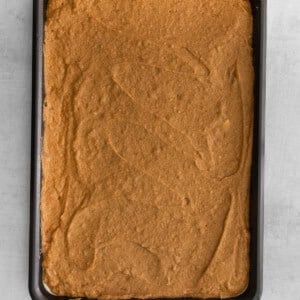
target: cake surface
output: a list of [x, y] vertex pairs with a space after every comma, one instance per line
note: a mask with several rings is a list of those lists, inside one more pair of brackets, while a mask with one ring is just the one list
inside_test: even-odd
[[54, 294], [79, 297], [120, 299], [194, 296], [201, 297], [230, 297], [241, 293], [247, 288], [249, 272], [249, 188], [251, 164], [253, 112], [252, 15], [249, 0], [49, 0], [45, 33], [45, 89], [41, 211], [43, 266], [43, 280]]

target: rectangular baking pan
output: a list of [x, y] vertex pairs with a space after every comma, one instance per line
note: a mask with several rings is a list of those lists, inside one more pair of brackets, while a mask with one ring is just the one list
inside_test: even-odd
[[[250, 275], [249, 284], [244, 293], [231, 299], [248, 300], [253, 300], [260, 299], [262, 291], [262, 269], [263, 257], [262, 253], [263, 235], [263, 196], [264, 152], [265, 78], [266, 22], [266, 0], [251, 0], [254, 19], [254, 28], [253, 43], [254, 55], [255, 83], [254, 94], [255, 98], [254, 113], [254, 130], [253, 159], [251, 177], [250, 200], [250, 232], [251, 236], [250, 249]], [[46, 290], [42, 282], [42, 261], [40, 227], [40, 200], [41, 178], [41, 155], [43, 122], [42, 111], [44, 94], [43, 81], [43, 44], [46, 4], [47, 0], [33, 0], [33, 74], [32, 89], [33, 93], [32, 108], [32, 132], [31, 191], [30, 214], [30, 246], [29, 269], [29, 289], [32, 299], [37, 300], [57, 299], [61, 300], [72, 299], [68, 297], [53, 296]]]

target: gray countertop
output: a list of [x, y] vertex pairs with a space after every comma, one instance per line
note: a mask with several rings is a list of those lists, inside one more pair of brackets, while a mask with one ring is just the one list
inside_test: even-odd
[[[288, 299], [294, 300], [300, 299], [300, 0], [283, 1], [279, 0], [269, 0], [268, 9], [267, 91], [266, 148], [265, 211], [264, 266], [264, 290], [262, 299], [267, 300]], [[30, 140], [31, 108], [31, 64], [32, 0], [0, 0], [0, 283], [1, 299], [12, 300], [30, 299], [27, 288], [29, 219]]]

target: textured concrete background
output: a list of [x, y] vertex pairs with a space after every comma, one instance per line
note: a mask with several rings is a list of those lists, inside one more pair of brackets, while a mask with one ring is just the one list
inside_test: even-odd
[[[300, 0], [269, 0], [268, 9], [267, 106], [266, 137], [265, 226], [264, 271], [264, 285], [263, 300], [276, 300], [283, 299], [300, 300]], [[32, 0], [0, 0], [0, 294], [0, 299], [17, 300], [30, 299], [27, 289], [29, 203], [30, 130], [31, 106], [31, 60]]]

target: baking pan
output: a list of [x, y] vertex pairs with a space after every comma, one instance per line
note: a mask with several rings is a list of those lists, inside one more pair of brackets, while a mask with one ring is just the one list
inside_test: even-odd
[[[265, 59], [266, 37], [266, 0], [251, 0], [254, 19], [253, 43], [254, 55], [255, 81], [254, 94], [255, 98], [254, 113], [254, 128], [253, 159], [251, 176], [250, 199], [250, 232], [251, 236], [250, 249], [250, 273], [249, 284], [244, 293], [236, 297], [229, 299], [250, 300], [260, 299], [262, 288], [262, 269], [263, 257], [262, 253], [263, 235], [263, 194], [264, 154], [264, 141], [265, 87]], [[57, 299], [62, 300], [70, 299], [72, 298], [51, 295], [45, 288], [42, 282], [42, 261], [40, 227], [40, 200], [41, 178], [41, 155], [43, 122], [42, 111], [44, 94], [43, 83], [43, 41], [45, 18], [46, 0], [33, 0], [33, 75], [32, 88], [33, 92], [32, 113], [32, 132], [31, 191], [30, 214], [30, 246], [29, 269], [29, 289], [32, 299], [37, 300]]]

